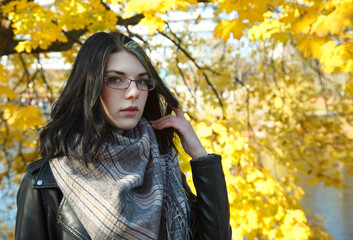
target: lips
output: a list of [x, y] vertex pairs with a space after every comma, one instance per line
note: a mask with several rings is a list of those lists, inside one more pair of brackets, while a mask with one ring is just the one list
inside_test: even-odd
[[137, 106], [131, 106], [129, 107], [121, 110], [121, 112], [127, 117], [133, 117], [137, 116], [137, 114], [139, 110]]
[[127, 112], [132, 111], [138, 111], [138, 107], [136, 106], [130, 106], [130, 107], [120, 110], [125, 112], [126, 110]]

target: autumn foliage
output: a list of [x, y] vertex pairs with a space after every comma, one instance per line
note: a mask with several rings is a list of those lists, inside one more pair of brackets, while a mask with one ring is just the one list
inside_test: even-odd
[[[44, 6], [32, 1], [0, 1], [2, 29], [0, 53], [3, 57], [0, 66], [0, 161], [2, 165], [0, 179], [2, 188], [8, 188], [5, 179], [19, 182], [27, 164], [37, 158], [38, 135], [36, 131], [44, 124], [46, 117], [38, 104], [31, 105], [29, 99], [54, 101], [66, 77], [64, 70], [58, 77], [43, 67], [42, 61], [49, 59], [51, 52], [61, 52], [61, 57], [66, 63], [71, 64], [82, 42], [91, 34], [97, 31], [119, 30], [133, 37], [145, 47], [166, 82], [174, 91], [207, 150], [221, 154], [228, 190], [234, 239], [330, 239], [318, 216], [312, 216], [304, 212], [299, 201], [305, 194], [298, 184], [297, 171], [308, 175], [312, 184], [322, 182], [327, 186], [340, 188], [344, 186], [339, 169], [343, 167], [353, 174], [353, 28], [353, 0], [309, 1], [261, 0], [213, 0], [209, 1], [183, 0], [88, 0], [82, 1], [57, 0], [52, 5]], [[187, 157], [180, 146], [182, 168], [186, 172], [191, 185], [191, 176]], [[13, 237], [12, 228], [0, 221], [4, 236]], [[286, 171], [280, 174], [274, 170], [273, 164]], [[201, 32], [196, 31], [206, 24], [208, 30]]]

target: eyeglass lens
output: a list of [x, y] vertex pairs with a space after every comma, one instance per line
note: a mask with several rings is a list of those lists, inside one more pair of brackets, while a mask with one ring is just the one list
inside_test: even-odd
[[125, 77], [117, 76], [109, 76], [111, 77], [106, 77], [106, 82], [109, 88], [118, 89], [122, 90], [127, 89], [130, 85], [132, 81], [135, 82], [136, 85], [138, 89], [144, 91], [148, 91], [153, 90], [155, 86], [155, 82], [153, 79], [149, 78], [133, 80]]

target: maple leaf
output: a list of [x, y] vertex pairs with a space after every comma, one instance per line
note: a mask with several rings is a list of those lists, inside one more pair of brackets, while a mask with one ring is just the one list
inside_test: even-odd
[[220, 38], [224, 41], [226, 41], [229, 39], [231, 34], [233, 34], [233, 37], [236, 39], [240, 39], [243, 35], [243, 31], [247, 26], [248, 25], [244, 23], [239, 21], [238, 19], [229, 21], [227, 20], [222, 19], [222, 21], [217, 25], [215, 29], [214, 36]]

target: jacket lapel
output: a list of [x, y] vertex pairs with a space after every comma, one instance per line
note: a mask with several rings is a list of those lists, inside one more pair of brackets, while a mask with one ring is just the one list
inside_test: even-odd
[[90, 239], [89, 235], [79, 219], [65, 197], [64, 196], [60, 204], [57, 217], [58, 221], [59, 224], [68, 232], [69, 232], [79, 239], [90, 240]]
[[[57, 221], [64, 231], [75, 237], [76, 239], [89, 240], [91, 239], [89, 235], [74, 211], [70, 205], [65, 197], [63, 197], [60, 202], [57, 214]], [[26, 168], [31, 174], [39, 168], [40, 168], [38, 173], [35, 178], [33, 186], [34, 189], [51, 189], [55, 188], [60, 191], [54, 176], [52, 172], [48, 161], [38, 160], [40, 161], [35, 162]]]

